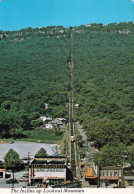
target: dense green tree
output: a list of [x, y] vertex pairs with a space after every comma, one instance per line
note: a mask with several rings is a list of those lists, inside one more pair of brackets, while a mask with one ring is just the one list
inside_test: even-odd
[[42, 119], [36, 119], [38, 120], [33, 120], [32, 123], [31, 123], [34, 128], [35, 128], [39, 127], [43, 125], [43, 123]]
[[43, 148], [41, 148], [35, 155], [35, 157], [46, 157], [47, 155], [46, 150]]
[[11, 148], [7, 153], [4, 158], [5, 165], [6, 169], [16, 169], [16, 170], [20, 168], [22, 166], [22, 162], [20, 158], [19, 159], [19, 154], [14, 150]]
[[130, 148], [129, 148], [128, 161], [131, 165], [131, 168], [134, 168], [134, 145]]
[[116, 147], [113, 143], [112, 145], [105, 145], [99, 152], [94, 155], [94, 160], [95, 164], [96, 164], [100, 166], [123, 166], [124, 161], [125, 163], [125, 158], [129, 157], [128, 156], [128, 151], [126, 147], [124, 145], [120, 144], [117, 146]]

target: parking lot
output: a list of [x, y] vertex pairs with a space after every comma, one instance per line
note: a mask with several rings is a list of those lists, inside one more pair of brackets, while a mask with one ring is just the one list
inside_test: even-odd
[[[12, 188], [13, 184], [12, 183], [10, 184], [5, 183], [10, 179], [12, 179], [13, 177], [12, 173], [11, 172], [11, 177], [7, 179], [2, 179], [1, 177], [0, 182], [0, 188]], [[27, 182], [19, 182], [14, 184], [14, 188], [22, 188], [27, 186]], [[25, 173], [27, 172], [24, 171], [20, 171], [22, 172], [18, 172], [14, 173], [14, 178], [14, 179], [18, 179], [17, 180]]]
[[15, 150], [19, 155], [21, 159], [28, 156], [28, 152], [30, 153], [30, 157], [34, 157], [34, 156], [40, 148], [44, 148], [46, 151], [48, 155], [52, 155], [53, 153], [52, 149], [51, 148], [51, 144], [37, 143], [32, 142], [28, 142], [18, 141], [19, 142], [9, 143], [4, 143], [0, 144], [0, 160], [4, 161], [4, 157], [9, 150], [11, 148]]

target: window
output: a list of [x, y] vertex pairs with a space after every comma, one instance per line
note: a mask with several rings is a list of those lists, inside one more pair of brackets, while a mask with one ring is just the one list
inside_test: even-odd
[[116, 175], [114, 176], [118, 176], [118, 172], [116, 170], [114, 174]]
[[44, 168], [40, 168], [40, 171], [43, 172], [46, 170]]
[[112, 171], [111, 174], [111, 176], [114, 176], [114, 171]]
[[133, 181], [128, 181], [129, 186], [133, 186]]
[[100, 176], [103, 176], [103, 171], [101, 171], [100, 174]]
[[110, 178], [110, 171], [108, 171], [108, 175]]
[[119, 176], [121, 176], [121, 169], [119, 172]]
[[104, 176], [107, 176], [107, 171], [104, 171]]
[[38, 168], [34, 170], [38, 171], [36, 172], [39, 172], [41, 170]]

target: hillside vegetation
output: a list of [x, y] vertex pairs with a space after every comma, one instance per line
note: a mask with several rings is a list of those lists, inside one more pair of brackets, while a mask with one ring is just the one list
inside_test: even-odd
[[94, 24], [92, 27], [88, 27], [81, 26], [73, 32], [73, 44], [74, 68], [74, 77], [75, 103], [79, 104], [79, 108], [76, 108], [76, 117], [81, 122], [85, 129], [89, 140], [93, 142], [94, 146], [101, 150], [99, 157], [103, 165], [104, 163], [109, 165], [116, 164], [119, 162], [123, 162], [124, 156], [128, 155], [128, 148], [134, 141], [134, 51], [134, 26], [130, 21], [129, 23], [111, 24], [107, 26], [97, 25]]
[[[97, 156], [97, 160], [108, 165], [112, 164], [116, 164], [123, 160], [133, 145], [134, 139], [134, 49], [134, 24], [130, 21], [129, 23], [111, 24], [104, 26], [101, 24], [94, 24], [86, 26], [73, 27], [73, 59], [74, 63], [73, 76], [74, 98], [74, 103], [79, 104], [79, 108], [75, 108], [75, 119], [81, 123], [86, 131], [89, 140], [93, 142], [93, 145], [100, 150], [100, 155]], [[48, 114], [54, 117], [63, 117], [68, 118], [68, 99], [69, 81], [68, 60], [70, 53], [69, 29], [58, 26], [59, 27], [35, 28], [37, 29], [28, 28], [23, 30], [11, 32], [4, 32], [7, 36], [0, 40], [0, 71], [1, 75], [0, 92], [0, 102], [1, 106], [0, 113], [0, 131], [2, 137], [13, 136], [16, 132], [32, 128], [31, 120], [39, 116]], [[49, 108], [45, 110], [45, 103], [49, 103]]]
[[[23, 30], [11, 32], [5, 32], [6, 37], [0, 40], [0, 71], [1, 75], [0, 84], [0, 102], [1, 106], [0, 113], [1, 114], [0, 121], [0, 131], [1, 137], [19, 136], [19, 130], [21, 135], [21, 131], [31, 129], [31, 121], [36, 119], [43, 115], [50, 115], [53, 117], [63, 117], [68, 118], [68, 93], [69, 77], [67, 61], [69, 56], [69, 30], [61, 27], [47, 27], [49, 28], [34, 29], [28, 28]], [[49, 104], [48, 105], [48, 110], [45, 109], [45, 103]]]

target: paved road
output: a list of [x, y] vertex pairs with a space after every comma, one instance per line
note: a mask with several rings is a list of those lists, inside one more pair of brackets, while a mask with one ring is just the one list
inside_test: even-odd
[[87, 137], [85, 132], [82, 127], [79, 123], [80, 122], [76, 122], [75, 124], [77, 128], [82, 136], [82, 140], [87, 141]]
[[90, 145], [89, 141], [87, 140], [87, 136], [83, 128], [79, 123], [80, 122], [76, 122], [75, 125], [82, 137], [82, 139], [85, 143], [85, 146], [87, 150], [85, 158], [86, 161], [90, 161], [88, 160], [92, 161], [92, 153], [94, 153], [94, 151]]
[[[9, 179], [0, 179], [0, 188], [11, 188], [12, 186], [12, 184], [6, 184], [6, 181], [9, 180]], [[20, 183], [15, 183], [14, 186], [15, 188], [19, 188], [26, 187], [27, 186], [27, 182], [18, 182]], [[27, 172], [22, 171], [20, 172], [18, 172], [14, 173], [14, 178], [17, 179], [17, 180], [25, 173]], [[12, 172], [11, 175], [11, 177], [9, 178], [12, 179], [13, 177], [12, 176]]]

